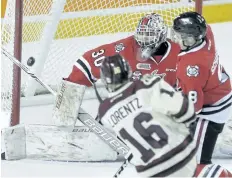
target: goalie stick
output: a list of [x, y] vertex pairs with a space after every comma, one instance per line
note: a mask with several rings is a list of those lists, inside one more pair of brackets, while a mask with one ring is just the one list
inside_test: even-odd
[[24, 65], [19, 61], [16, 59], [8, 52], [3, 48], [2, 49], [2, 53], [8, 58], [16, 65], [29, 75], [34, 79], [45, 88], [54, 95], [56, 95], [56, 94], [51, 87], [50, 87], [37, 77], [34, 73], [30, 72], [30, 70]]
[[[131, 152], [130, 154], [130, 149], [115, 136], [104, 128], [104, 127], [95, 120], [89, 115], [88, 114], [88, 118], [82, 117], [80, 116], [85, 113], [86, 113], [81, 107], [80, 109], [80, 115], [78, 118], [80, 121], [90, 129], [108, 145], [114, 150], [125, 157], [125, 159], [126, 159], [122, 165], [113, 177], [117, 178], [128, 164], [130, 160], [131, 160], [133, 156]], [[2, 53], [16, 65], [29, 75], [39, 83], [50, 92], [52, 93], [50, 94], [56, 95], [56, 93], [51, 87], [46, 84], [39, 78], [33, 73], [23, 64], [11, 55], [6, 49], [2, 48]], [[100, 95], [97, 92], [95, 84], [94, 83], [94, 88], [99, 101], [101, 101]]]

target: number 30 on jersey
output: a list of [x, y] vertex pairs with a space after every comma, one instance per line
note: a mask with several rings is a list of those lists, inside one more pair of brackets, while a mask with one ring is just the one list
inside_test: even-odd
[[100, 49], [98, 52], [93, 52], [92, 54], [92, 58], [94, 58], [94, 64], [96, 67], [100, 67], [102, 62], [102, 60], [106, 57], [103, 55], [105, 52], [105, 50], [104, 49]]

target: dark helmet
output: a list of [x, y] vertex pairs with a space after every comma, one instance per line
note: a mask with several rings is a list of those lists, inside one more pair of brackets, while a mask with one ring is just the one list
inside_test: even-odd
[[174, 31], [179, 33], [181, 34], [185, 34], [193, 36], [195, 39], [196, 40], [200, 40], [206, 36], [206, 31], [207, 27], [205, 19], [199, 14], [196, 12], [187, 12], [180, 14], [178, 17], [174, 19], [173, 28]]
[[100, 71], [101, 73], [101, 78], [104, 83], [105, 84], [108, 91], [111, 92], [112, 92], [118, 89], [128, 82], [129, 82], [132, 75], [132, 72], [130, 67], [128, 63], [121, 55], [117, 54], [116, 55], [107, 57], [102, 62]]

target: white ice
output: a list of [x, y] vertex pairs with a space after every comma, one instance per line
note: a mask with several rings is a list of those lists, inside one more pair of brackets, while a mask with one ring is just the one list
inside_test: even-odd
[[[111, 163], [103, 162], [105, 163], [88, 163], [66, 162], [45, 161], [29, 160], [21, 160], [17, 161], [2, 161], [1, 168], [2, 173], [1, 174], [2, 177], [7, 177], [11, 176], [18, 177], [74, 177], [112, 177], [122, 163], [121, 162]], [[232, 33], [231, 31], [232, 27], [232, 23], [222, 23], [218, 24], [213, 24], [212, 27], [215, 34], [217, 48], [220, 56], [221, 62], [225, 67], [229, 74], [232, 76]], [[45, 108], [41, 107], [33, 108], [23, 108], [22, 111], [21, 116], [26, 123], [38, 123], [42, 120], [47, 120], [50, 116], [50, 114], [46, 115], [46, 117], [43, 117], [39, 114], [47, 112], [52, 109], [50, 105]], [[133, 167], [129, 165], [123, 172], [121, 176], [124, 177], [136, 177], [136, 173]], [[213, 160], [214, 162], [222, 165], [226, 168], [232, 171], [232, 160]], [[90, 102], [86, 102], [83, 106], [85, 108], [89, 107]], [[92, 111], [91, 114], [94, 115], [95, 111]], [[49, 121], [44, 122], [49, 124]]]

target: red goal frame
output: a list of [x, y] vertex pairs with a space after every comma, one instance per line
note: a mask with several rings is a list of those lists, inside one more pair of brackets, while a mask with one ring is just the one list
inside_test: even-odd
[[[11, 115], [10, 126], [13, 126], [19, 124], [20, 120], [20, 98], [21, 90], [20, 92], [21, 84], [21, 70], [18, 66], [14, 65], [13, 68], [13, 84], [12, 93], [12, 110]], [[14, 41], [14, 57], [20, 61], [21, 63], [22, 45], [22, 33], [23, 13], [23, 0], [16, 0], [15, 9], [15, 29], [14, 34], [15, 32]]]

